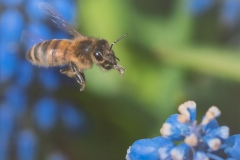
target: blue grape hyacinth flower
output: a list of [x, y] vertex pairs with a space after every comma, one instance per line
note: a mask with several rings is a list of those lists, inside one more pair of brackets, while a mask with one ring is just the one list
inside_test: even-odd
[[[219, 109], [215, 106], [210, 107], [209, 109], [203, 117], [200, 124], [197, 123], [196, 118], [196, 103], [193, 101], [187, 101], [179, 106], [178, 110], [181, 114], [174, 114], [169, 117], [163, 125], [160, 131], [163, 137], [158, 137], [151, 139], [144, 139], [138, 140], [128, 149], [126, 157], [127, 160], [147, 160], [151, 159], [158, 160], [207, 160], [211, 159], [216, 160], [222, 160], [226, 158], [231, 159], [240, 159], [240, 134], [231, 136], [229, 138], [229, 128], [226, 126], [219, 126], [219, 125], [216, 119], [221, 113]], [[225, 153], [225, 158], [220, 157]]]
[[85, 116], [83, 112], [82, 112], [73, 105], [69, 103], [63, 103], [60, 110], [60, 117], [64, 126], [71, 131], [79, 131], [84, 128], [83, 127], [85, 123]]
[[55, 126], [57, 119], [58, 112], [57, 111], [57, 103], [54, 98], [49, 97], [45, 97], [41, 99], [36, 103], [33, 114], [34, 116], [35, 122], [38, 127], [40, 130], [48, 132], [49, 131]]
[[37, 138], [33, 132], [32, 130], [24, 130], [20, 132], [16, 138], [17, 138], [16, 143], [17, 150], [17, 154], [18, 160], [32, 160], [36, 159], [37, 145]]
[[[134, 143], [128, 150], [128, 153], [126, 157], [127, 160], [147, 159], [156, 160], [159, 158], [159, 149], [163, 149], [160, 152], [163, 153], [168, 153], [169, 150], [173, 148], [174, 144], [172, 143], [170, 139], [162, 137], [159, 136], [152, 139], [142, 139], [135, 142]], [[139, 154], [140, 153], [142, 154]]]

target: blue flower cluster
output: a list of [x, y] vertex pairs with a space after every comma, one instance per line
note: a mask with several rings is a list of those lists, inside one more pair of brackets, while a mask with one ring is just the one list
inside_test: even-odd
[[[126, 157], [127, 160], [194, 160], [207, 160], [211, 159], [216, 160], [221, 160], [225, 159], [232, 160], [236, 160], [240, 159], [240, 134], [234, 135], [229, 137], [229, 128], [226, 126], [219, 126], [219, 125], [216, 119], [221, 113], [217, 107], [213, 106], [209, 108], [209, 109], [203, 117], [201, 123], [197, 125], [196, 116], [196, 105], [194, 101], [189, 101], [180, 105], [178, 109], [181, 114], [174, 114], [169, 117], [163, 125], [159, 132], [163, 135], [150, 139], [143, 139], [135, 141], [132, 146], [128, 149]], [[222, 158], [221, 156], [224, 152], [226, 157]]]
[[[46, 19], [38, 8], [38, 4], [42, 1], [38, 0], [0, 0], [0, 7], [0, 81], [1, 88], [0, 111], [0, 160], [14, 159], [23, 160], [32, 160], [37, 159], [38, 151], [41, 145], [40, 136], [53, 130], [59, 122], [68, 130], [71, 132], [81, 131], [85, 121], [85, 115], [76, 106], [63, 100], [59, 100], [54, 96], [60, 86], [62, 80], [65, 76], [60, 77], [59, 69], [51, 68], [41, 68], [34, 66], [25, 59], [26, 47], [29, 49], [34, 43], [38, 43], [41, 39], [68, 38], [61, 31], [48, 24]], [[74, 0], [49, 0], [48, 3], [56, 9], [69, 23], [73, 23], [76, 7]], [[54, 152], [49, 154], [45, 159], [52, 160], [63, 160], [67, 159], [57, 148], [53, 148]], [[20, 41], [23, 30], [28, 30], [29, 35], [23, 39], [28, 46], [22, 46]], [[43, 92], [45, 96], [42, 98]]]
[[216, 9], [216, 6], [220, 7], [219, 16], [219, 20], [220, 24], [226, 27], [232, 27], [237, 26], [238, 22], [240, 18], [240, 1], [238, 0], [225, 0], [221, 1], [215, 0], [188, 0], [189, 4], [189, 9], [192, 14], [193, 15], [198, 17], [203, 15], [208, 12], [215, 7]]

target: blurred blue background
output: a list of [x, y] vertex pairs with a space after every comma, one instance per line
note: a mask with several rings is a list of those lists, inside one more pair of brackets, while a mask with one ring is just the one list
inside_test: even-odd
[[[122, 35], [128, 32], [129, 36], [117, 43], [113, 48], [117, 57], [121, 58], [120, 65], [127, 68], [124, 79], [119, 75], [116, 70], [105, 72], [95, 66], [91, 69], [85, 71], [87, 83], [84, 93], [79, 91], [80, 86], [76, 81], [58, 73], [61, 67], [46, 68], [34, 66], [24, 58], [27, 49], [42, 39], [67, 38], [71, 37], [48, 22], [38, 9], [39, 0], [0, 0], [0, 83], [1, 87], [0, 102], [0, 159], [32, 160], [37, 159], [57, 160], [80, 159], [123, 159], [129, 146], [137, 139], [158, 136], [161, 125], [169, 115], [176, 112], [178, 105], [187, 100], [193, 100], [197, 102], [199, 119], [212, 104], [218, 106], [222, 112], [219, 123], [230, 127], [231, 134], [240, 133], [240, 128], [236, 125], [240, 120], [240, 97], [240, 0], [185, 0], [181, 1], [167, 0], [131, 0], [127, 1], [115, 0], [92, 1], [82, 0], [77, 1], [71, 0], [45, 0], [69, 23], [84, 35], [107, 39], [110, 43]], [[34, 35], [29, 35], [29, 39], [20, 40], [23, 29]]]

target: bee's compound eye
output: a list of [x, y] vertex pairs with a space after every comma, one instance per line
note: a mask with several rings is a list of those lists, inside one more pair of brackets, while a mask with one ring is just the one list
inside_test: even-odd
[[97, 61], [102, 61], [103, 59], [102, 55], [99, 51], [95, 51], [97, 52], [94, 52], [94, 57], [95, 57]]

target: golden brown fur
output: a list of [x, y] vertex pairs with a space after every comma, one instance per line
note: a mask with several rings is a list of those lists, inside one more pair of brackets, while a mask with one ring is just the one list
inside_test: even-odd
[[90, 53], [84, 54], [80, 53], [78, 49], [83, 41], [88, 40], [92, 41], [93, 45], [94, 46], [98, 45], [95, 43], [97, 43], [95, 38], [87, 37], [79, 37], [77, 38], [72, 40], [64, 39], [60, 40], [56, 39], [45, 41], [35, 45], [27, 52], [26, 57], [29, 61], [35, 65], [43, 66], [47, 67], [52, 66], [57, 66], [69, 64], [70, 62], [74, 62], [80, 70], [78, 71], [82, 71], [91, 67], [93, 63], [93, 58], [92, 53]]

